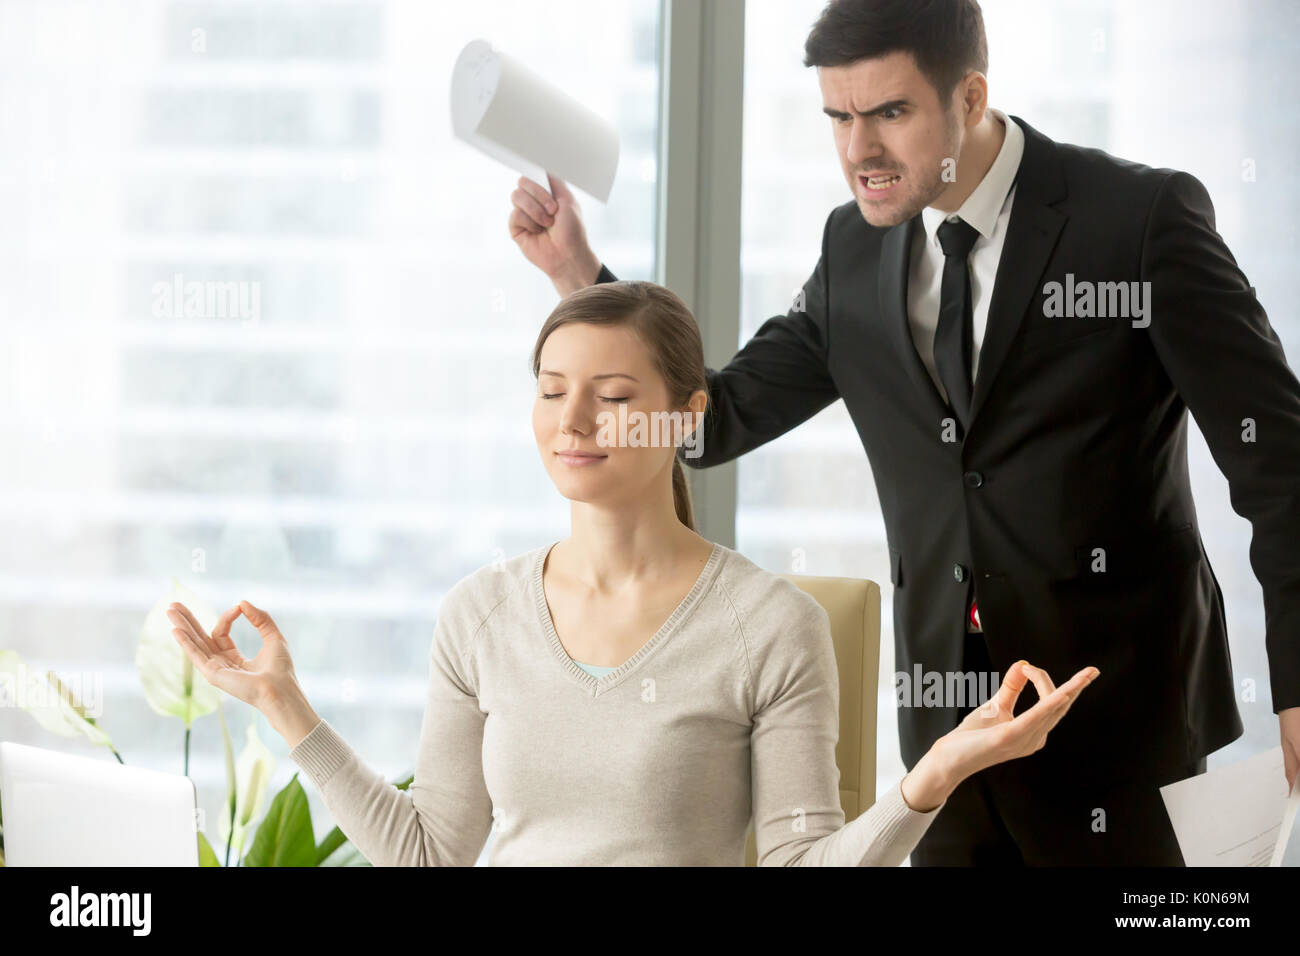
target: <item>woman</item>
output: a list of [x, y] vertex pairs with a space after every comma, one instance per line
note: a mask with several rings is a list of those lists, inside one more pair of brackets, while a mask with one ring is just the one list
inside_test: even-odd
[[[689, 492], [673, 443], [691, 441], [708, 396], [700, 332], [684, 302], [661, 285], [625, 281], [588, 287], [565, 298], [545, 321], [532, 355], [538, 390], [532, 417], [537, 446], [549, 475], [571, 504], [571, 536], [483, 569], [461, 580], [442, 601], [430, 653], [430, 682], [413, 780], [406, 793], [387, 783], [312, 709], [294, 675], [287, 643], [268, 614], [245, 601], [225, 612], [209, 636], [182, 605], [171, 606], [176, 639], [210, 683], [259, 709], [290, 746], [290, 757], [312, 778], [344, 834], [375, 865], [472, 865], [495, 828], [491, 864], [740, 865], [752, 812], [759, 865], [897, 865], [908, 855], [958, 783], [986, 766], [1034, 752], [1097, 670], [1088, 667], [1056, 689], [1047, 674], [1018, 661], [989, 706], [975, 710], [875, 804], [846, 826], [839, 796], [837, 673], [827, 614], [791, 583], [695, 532]], [[242, 658], [228, 634], [240, 613], [258, 629], [264, 645], [252, 661]], [[678, 413], [685, 427], [666, 442], [661, 429], [634, 426]], [[1043, 699], [1013, 719], [1014, 701], [1030, 679]]]

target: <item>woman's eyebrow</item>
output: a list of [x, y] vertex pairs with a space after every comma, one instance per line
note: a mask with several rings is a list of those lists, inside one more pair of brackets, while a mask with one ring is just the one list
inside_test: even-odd
[[[628, 374], [615, 372], [616, 373], [605, 373], [598, 375], [592, 376], [592, 380], [602, 380], [612, 378], [626, 378], [634, 382], [640, 382], [637, 378]], [[542, 369], [538, 375], [546, 375], [562, 379], [566, 378], [563, 374], [556, 371]]]

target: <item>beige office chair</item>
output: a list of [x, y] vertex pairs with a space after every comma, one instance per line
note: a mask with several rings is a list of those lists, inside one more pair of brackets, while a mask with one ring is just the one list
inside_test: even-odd
[[[837, 662], [840, 700], [839, 735], [836, 748], [836, 760], [840, 773], [840, 798], [846, 821], [851, 821], [874, 803], [876, 779], [876, 695], [878, 683], [880, 631], [880, 588], [875, 582], [863, 579], [809, 576], [788, 574], [783, 576], [818, 601], [828, 613]], [[746, 866], [754, 866], [758, 862], [752, 819], [746, 849]]]

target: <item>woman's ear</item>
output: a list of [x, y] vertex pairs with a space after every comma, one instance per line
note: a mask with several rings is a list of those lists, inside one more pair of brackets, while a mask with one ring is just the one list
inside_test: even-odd
[[702, 452], [700, 446], [703, 436], [703, 428], [704, 412], [707, 405], [708, 396], [706, 390], [697, 390], [691, 396], [686, 406], [683, 424], [683, 438], [681, 443], [685, 451], [686, 457], [691, 458], [699, 457]]
[[708, 394], [706, 390], [701, 389], [695, 391], [692, 395], [688, 403], [687, 408], [693, 413], [696, 423], [702, 423], [703, 419], [703, 415], [707, 405], [708, 398]]

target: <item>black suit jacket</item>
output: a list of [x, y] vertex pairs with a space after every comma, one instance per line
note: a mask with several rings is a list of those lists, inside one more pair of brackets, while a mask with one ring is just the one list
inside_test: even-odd
[[[1025, 132], [1025, 146], [974, 385], [972, 417], [964, 433], [943, 424], [952, 417], [914, 350], [905, 306], [910, 240], [920, 217], [890, 229], [870, 226], [853, 200], [832, 211], [826, 223], [819, 263], [790, 312], [767, 320], [724, 369], [711, 370], [702, 457], [682, 460], [700, 468], [730, 460], [787, 432], [842, 396], [873, 467], [890, 550], [897, 671], [961, 672], [967, 599], [977, 598], [990, 658], [1000, 675], [1020, 657], [1045, 668], [1059, 683], [1089, 664], [1101, 672], [1039, 752], [1014, 765], [1108, 777], [1147, 772], [1167, 777], [1241, 735], [1220, 589], [1201, 545], [1186, 458], [1187, 410], [1193, 413], [1230, 485], [1233, 508], [1253, 523], [1252, 565], [1263, 586], [1273, 710], [1300, 705], [1300, 388], [1260, 303], [1215, 228], [1213, 207], [1204, 187], [1190, 174], [1123, 161], [1098, 150], [1057, 143], [1012, 116]], [[1046, 306], [1051, 281], [1079, 291], [1082, 283], [1150, 282], [1150, 324], [1142, 329], [1129, 318], [1053, 317]], [[899, 708], [901, 751], [908, 769], [957, 721], [956, 708], [911, 706]], [[1037, 699], [1026, 689], [1018, 713]]]

